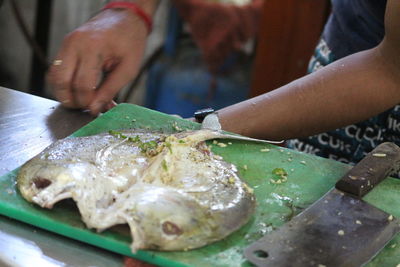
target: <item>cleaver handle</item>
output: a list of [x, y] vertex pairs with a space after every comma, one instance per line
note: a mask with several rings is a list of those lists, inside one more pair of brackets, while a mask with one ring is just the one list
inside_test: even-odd
[[400, 166], [400, 149], [395, 143], [387, 142], [379, 145], [350, 170], [337, 182], [335, 186], [337, 189], [361, 198], [371, 190], [384, 179], [394, 170], [398, 169]]

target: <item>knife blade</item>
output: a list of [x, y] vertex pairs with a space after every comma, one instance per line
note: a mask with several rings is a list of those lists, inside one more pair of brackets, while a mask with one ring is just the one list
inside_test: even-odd
[[244, 255], [249, 261], [257, 266], [316, 266], [320, 267], [339, 266], [360, 266], [366, 263], [382, 249], [400, 230], [400, 221], [391, 215], [365, 202], [361, 198], [386, 177], [400, 164], [400, 148], [393, 143], [383, 143], [377, 147], [342, 177], [331, 190], [320, 199], [283, 226], [253, 243], [244, 250]]

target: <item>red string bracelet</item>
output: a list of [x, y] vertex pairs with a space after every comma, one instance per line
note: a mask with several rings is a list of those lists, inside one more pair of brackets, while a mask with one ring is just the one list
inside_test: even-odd
[[130, 10], [140, 18], [145, 24], [149, 34], [152, 30], [152, 18], [140, 7], [135, 3], [131, 2], [126, 2], [123, 1], [119, 2], [112, 2], [105, 5], [102, 9], [102, 10], [109, 9], [117, 8], [128, 9]]

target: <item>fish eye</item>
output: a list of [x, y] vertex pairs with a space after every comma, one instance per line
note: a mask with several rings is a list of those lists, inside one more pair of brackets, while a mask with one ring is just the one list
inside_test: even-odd
[[39, 189], [43, 189], [49, 186], [52, 182], [48, 179], [40, 177], [37, 177], [32, 180], [32, 181], [36, 188]]
[[162, 223], [162, 229], [163, 233], [167, 234], [168, 235], [179, 235], [183, 234], [183, 230], [177, 225], [175, 223], [168, 221], [166, 221]]

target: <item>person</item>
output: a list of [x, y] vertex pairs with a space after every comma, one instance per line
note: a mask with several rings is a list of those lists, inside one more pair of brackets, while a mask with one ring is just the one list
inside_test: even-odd
[[[148, 34], [145, 23], [128, 9], [117, 8], [104, 10], [66, 36], [48, 73], [48, 81], [54, 95], [65, 107], [88, 109], [94, 114], [111, 108], [114, 104], [112, 100], [119, 90], [125, 85], [138, 73]], [[136, 0], [137, 5], [150, 16], [154, 15], [159, 0]], [[103, 77], [100, 87], [97, 82]]]
[[[62, 102], [65, 107], [89, 109], [92, 113], [96, 114], [113, 106], [112, 99], [123, 86], [136, 76], [143, 56], [147, 37], [151, 27], [151, 18], [154, 14], [160, 0], [138, 0], [136, 1], [110, 1], [103, 10], [87, 22], [66, 36], [48, 74], [48, 79], [56, 98]], [[253, 0], [246, 4], [247, 0], [218, 0], [225, 3], [242, 2], [242, 5], [224, 4], [200, 0], [172, 0], [174, 5], [185, 22], [189, 25], [192, 38], [201, 51], [204, 62], [210, 72], [215, 75], [231, 53], [240, 51], [247, 41], [256, 35], [264, 0]], [[141, 9], [138, 14], [136, 6]], [[208, 20], [210, 16], [217, 19]]]
[[[327, 23], [322, 37], [309, 64], [309, 72], [313, 72], [330, 63], [336, 60], [363, 50], [374, 48], [381, 42], [384, 36], [384, 18], [386, 1], [372, 1], [368, 0], [344, 1], [339, 1], [335, 0], [333, 3], [334, 10]], [[348, 125], [342, 128], [301, 139], [291, 140], [288, 142], [288, 146], [295, 149], [309, 153], [315, 154], [347, 163], [355, 163], [361, 160], [366, 154], [383, 141], [397, 141], [398, 131], [392, 131], [394, 119], [392, 111], [388, 111], [363, 121]]]
[[[289, 146], [319, 155], [349, 162], [355, 162], [371, 148], [384, 141], [392, 141], [400, 144], [400, 109], [398, 105], [400, 101], [400, 1], [394, 0], [381, 1], [369, 0], [332, 0], [332, 12], [324, 31], [318, 50], [326, 62], [318, 61], [315, 57], [313, 66], [327, 65], [314, 72], [270, 92], [218, 110], [218, 114], [222, 129], [255, 138], [274, 140], [301, 138], [289, 142]], [[107, 107], [115, 94], [136, 72], [145, 46], [146, 32], [144, 25], [127, 10], [105, 10], [67, 37], [57, 57], [63, 64], [51, 68], [49, 75], [56, 96], [66, 107], [87, 107], [95, 114]], [[149, 14], [153, 14], [158, 2], [154, 0], [137, 1]], [[94, 90], [98, 73], [102, 69], [109, 71], [98, 89]], [[74, 93], [75, 101], [71, 100]]]

